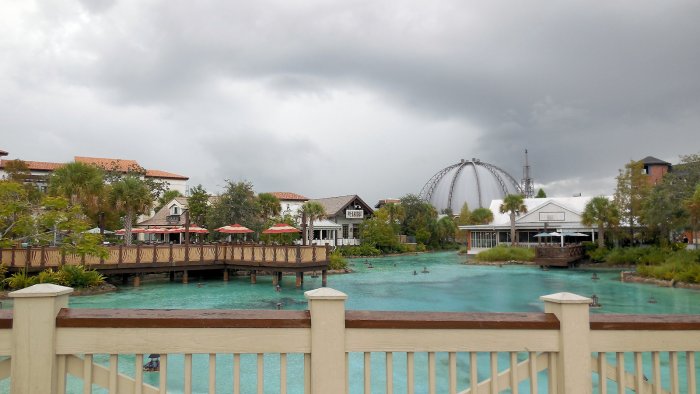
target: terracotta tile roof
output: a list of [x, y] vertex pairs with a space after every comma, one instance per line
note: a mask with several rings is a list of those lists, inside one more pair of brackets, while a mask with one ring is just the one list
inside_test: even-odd
[[[30, 170], [39, 171], [52, 171], [64, 165], [64, 163], [45, 162], [31, 161], [23, 161], [27, 166]], [[5, 168], [6, 163], [13, 160], [0, 160], [0, 168]]]
[[[92, 164], [106, 170], [111, 170], [115, 169], [121, 172], [127, 172], [131, 170], [137, 170], [142, 168], [137, 161], [133, 160], [87, 157], [75, 156], [75, 161], [87, 164]], [[146, 170], [145, 177], [172, 179], [178, 179], [187, 180], [190, 178], [185, 176], [160, 170]]]
[[305, 201], [309, 200], [309, 198], [302, 195], [290, 192], [269, 192], [269, 194], [271, 194], [278, 198], [280, 200], [290, 200]]
[[128, 172], [126, 171], [142, 168], [135, 160], [114, 159], [110, 158], [102, 158], [88, 157], [74, 156], [75, 163], [76, 162], [95, 165], [103, 169], [107, 170], [111, 170], [115, 169], [121, 172]]
[[186, 176], [159, 170], [146, 170], [146, 172], [145, 176], [148, 177], [164, 178], [171, 179], [179, 179], [186, 180], [190, 179]]

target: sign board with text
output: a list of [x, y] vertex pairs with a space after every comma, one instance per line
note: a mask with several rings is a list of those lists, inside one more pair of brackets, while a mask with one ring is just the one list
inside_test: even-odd
[[361, 210], [353, 210], [350, 209], [346, 210], [346, 218], [349, 219], [362, 219], [364, 216], [364, 211], [360, 209]]

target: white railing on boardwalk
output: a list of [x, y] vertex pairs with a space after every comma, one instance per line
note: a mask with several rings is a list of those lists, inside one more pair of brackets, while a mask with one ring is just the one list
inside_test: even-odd
[[[0, 356], [11, 357], [0, 361], [0, 379], [10, 379], [11, 393], [65, 393], [69, 374], [82, 380], [83, 392], [92, 392], [93, 386], [106, 388], [112, 393], [165, 393], [175, 377], [179, 378], [176, 389], [186, 393], [205, 390], [214, 393], [222, 373], [217, 374], [217, 360], [233, 360], [226, 376], [231, 382], [226, 392], [266, 392], [277, 386], [282, 394], [289, 391], [319, 394], [352, 392], [402, 392], [413, 393], [416, 384], [429, 393], [497, 393], [503, 390], [560, 393], [606, 393], [610, 384], [621, 394], [627, 387], [638, 392], [669, 393], [696, 393], [696, 352], [700, 346], [700, 316], [589, 315], [589, 299], [566, 292], [542, 297], [546, 313], [444, 313], [345, 311], [346, 294], [326, 287], [306, 292], [310, 311], [140, 310], [108, 310], [68, 309], [68, 295], [73, 289], [42, 283], [10, 294], [14, 299], [14, 311], [0, 313]], [[161, 362], [157, 384], [145, 384], [142, 366], [149, 353], [159, 353]], [[209, 378], [194, 389], [193, 359], [207, 359]], [[242, 387], [242, 357], [256, 364], [249, 373], [256, 378], [245, 380], [255, 388]], [[280, 360], [275, 382], [265, 381], [265, 367], [268, 359]], [[133, 358], [133, 373], [124, 373], [120, 360]], [[385, 372], [385, 381], [379, 382], [373, 369]], [[632, 353], [632, 362], [625, 370], [625, 352]], [[177, 368], [169, 360], [183, 361]], [[359, 375], [350, 365], [361, 367]]]

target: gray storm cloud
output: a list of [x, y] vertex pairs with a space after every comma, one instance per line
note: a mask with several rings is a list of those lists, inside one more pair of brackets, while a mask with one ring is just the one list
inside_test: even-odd
[[0, 59], [2, 149], [26, 160], [67, 160], [76, 154], [136, 159], [147, 166], [190, 175], [192, 181], [215, 191], [227, 178], [252, 180], [258, 190], [288, 190], [315, 196], [357, 193], [370, 201], [417, 191], [434, 172], [462, 158], [477, 157], [500, 166], [519, 179], [524, 148], [529, 149], [536, 181], [550, 188], [548, 194], [611, 193], [617, 169], [629, 160], [651, 155], [674, 162], [678, 155], [698, 152], [697, 135], [700, 118], [700, 23], [700, 3], [692, 1], [602, 3], [539, 1], [527, 3], [507, 1], [398, 2], [162, 1], [68, 1], [3, 3], [0, 19], [0, 47], [6, 55]]

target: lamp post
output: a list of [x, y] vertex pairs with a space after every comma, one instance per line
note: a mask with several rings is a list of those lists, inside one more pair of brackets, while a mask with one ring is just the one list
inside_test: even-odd
[[185, 261], [188, 262], [189, 260], [189, 252], [190, 234], [189, 229], [190, 225], [189, 210], [187, 209], [183, 209], [183, 211], [185, 218]]

